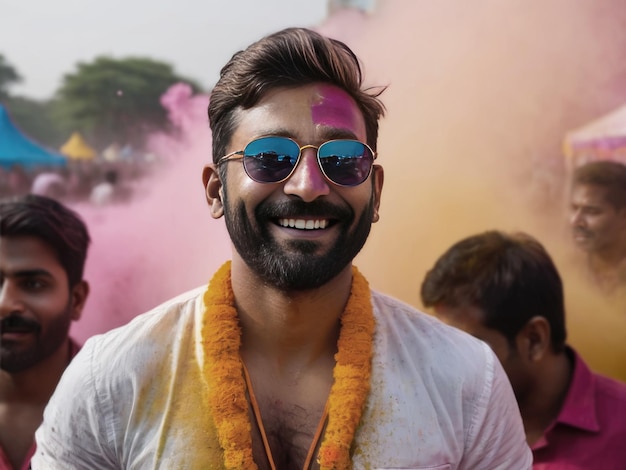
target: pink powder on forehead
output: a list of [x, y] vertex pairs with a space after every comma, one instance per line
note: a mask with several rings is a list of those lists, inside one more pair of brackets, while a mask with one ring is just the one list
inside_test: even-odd
[[318, 99], [312, 104], [311, 109], [312, 119], [314, 124], [338, 128], [356, 129], [357, 125], [358, 108], [351, 97], [344, 91], [334, 86], [328, 85], [320, 85], [318, 88]]

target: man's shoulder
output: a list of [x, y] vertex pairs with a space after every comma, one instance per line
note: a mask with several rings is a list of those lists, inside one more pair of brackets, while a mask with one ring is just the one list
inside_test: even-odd
[[415, 357], [419, 357], [421, 361], [436, 360], [443, 366], [449, 364], [453, 369], [457, 366], [463, 367], [467, 364], [473, 364], [469, 369], [484, 368], [494, 361], [489, 348], [485, 343], [458, 329], [445, 324], [436, 318], [390, 296], [372, 291], [372, 301], [377, 324], [376, 334], [378, 343], [384, 343], [389, 344], [389, 350], [399, 349], [410, 352]]
[[416, 334], [418, 339], [435, 341], [452, 342], [460, 341], [474, 346], [482, 344], [479, 340], [457, 328], [447, 325], [436, 318], [400, 300], [372, 290], [372, 302], [377, 322], [382, 328], [404, 329], [406, 335], [413, 338]]
[[572, 419], [583, 429], [595, 431], [597, 426], [601, 428], [608, 425], [607, 431], [624, 433], [626, 430], [626, 384], [592, 370], [583, 359], [571, 346], [567, 346], [566, 350], [569, 356], [574, 358], [574, 366], [573, 375], [560, 419], [569, 424]]
[[593, 375], [596, 386], [596, 394], [599, 395], [601, 400], [612, 400], [616, 402], [620, 402], [625, 414], [626, 414], [626, 383], [617, 380], [599, 373], [593, 372]]
[[185, 336], [193, 334], [202, 305], [202, 296], [207, 287], [197, 287], [168, 300], [145, 313], [138, 315], [127, 324], [90, 338], [85, 343], [82, 349], [90, 351], [96, 350], [99, 357], [108, 354], [118, 356], [123, 353], [131, 354], [127, 357], [131, 361], [134, 353], [147, 349], [151, 350], [153, 354], [167, 353], [170, 344], [181, 340], [181, 335]]
[[569, 345], [566, 348], [568, 355], [573, 358], [574, 364], [574, 376], [570, 388], [583, 388], [594, 391], [597, 400], [615, 400], [626, 403], [626, 383], [617, 380], [600, 373], [593, 371], [577, 350]]

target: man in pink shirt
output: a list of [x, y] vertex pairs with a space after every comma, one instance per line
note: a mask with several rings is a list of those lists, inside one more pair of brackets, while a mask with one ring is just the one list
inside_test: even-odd
[[78, 346], [68, 335], [71, 322], [79, 319], [89, 291], [89, 286], [83, 278], [83, 270], [90, 239], [85, 225], [77, 214], [54, 200], [43, 196], [29, 195], [0, 201], [0, 470], [26, 470], [35, 451], [34, 434], [43, 417], [43, 411], [63, 372], [78, 350]]
[[566, 344], [564, 295], [560, 276], [549, 255], [537, 240], [523, 233], [509, 235], [494, 230], [462, 239], [439, 258], [422, 283], [421, 296], [424, 306], [432, 308], [440, 319], [473, 335], [489, 344], [500, 360], [512, 384], [522, 415], [528, 443], [533, 450], [535, 470], [562, 470], [585, 469], [622, 470], [626, 468], [626, 384], [593, 373], [578, 354]]

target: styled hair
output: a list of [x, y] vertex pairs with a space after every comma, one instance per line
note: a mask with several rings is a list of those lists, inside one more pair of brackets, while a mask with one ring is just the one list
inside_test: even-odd
[[363, 89], [363, 77], [359, 60], [347, 45], [337, 40], [331, 39], [305, 28], [288, 28], [270, 35], [254, 43], [244, 50], [236, 53], [221, 70], [219, 79], [211, 92], [208, 114], [212, 135], [214, 164], [224, 155], [236, 126], [236, 110], [248, 109], [256, 105], [267, 92], [278, 87], [295, 87], [320, 82], [334, 85], [346, 91], [355, 101], [364, 116], [368, 145], [376, 152], [378, 133], [378, 120], [384, 113], [384, 106], [378, 98], [385, 88]]
[[59, 262], [67, 274], [68, 284], [71, 288], [83, 279], [83, 272], [90, 238], [86, 225], [77, 213], [51, 198], [38, 195], [27, 195], [0, 200], [0, 237], [20, 237], [29, 236], [38, 238], [52, 248]]
[[428, 271], [421, 287], [421, 302], [427, 307], [445, 305], [453, 307], [470, 306], [480, 308], [484, 313], [483, 325], [502, 333], [513, 347], [517, 335], [533, 316], [543, 316], [550, 324], [552, 349], [556, 352], [562, 351], [566, 340], [565, 311], [562, 281], [557, 269], [547, 251], [536, 239], [524, 233], [506, 234], [499, 231], [488, 231], [461, 240], [448, 249], [436, 262], [433, 268]]
[[626, 165], [615, 161], [595, 161], [582, 165], [574, 170], [573, 179], [573, 184], [591, 185], [606, 188], [606, 201], [618, 210], [626, 207]]

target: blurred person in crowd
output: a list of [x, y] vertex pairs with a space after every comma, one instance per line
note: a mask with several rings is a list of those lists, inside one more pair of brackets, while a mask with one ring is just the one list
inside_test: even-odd
[[55, 199], [63, 199], [67, 194], [67, 181], [64, 175], [61, 172], [45, 171], [37, 174], [34, 178], [31, 187], [30, 193], [35, 195], [46, 196]]
[[0, 470], [19, 470], [29, 468], [29, 462], [35, 451], [34, 434], [42, 419], [44, 409], [64, 370], [78, 350], [78, 345], [68, 336], [71, 322], [79, 319], [89, 292], [89, 286], [83, 278], [83, 270], [90, 238], [86, 226], [78, 215], [55, 200], [43, 196], [28, 195], [0, 200]]
[[489, 344], [501, 361], [514, 389], [524, 423], [527, 440], [533, 451], [535, 469], [589, 469], [620, 470], [626, 467], [626, 384], [593, 373], [574, 349], [567, 345], [564, 298], [561, 278], [550, 256], [537, 240], [526, 234], [507, 234], [497, 231], [490, 231], [458, 241], [442, 255], [428, 272], [421, 286], [421, 298], [424, 306], [432, 308], [440, 319], [473, 335]]
[[209, 285], [188, 292], [133, 320], [129, 325], [89, 340], [64, 375], [47, 409], [37, 436], [38, 451], [32, 463], [35, 469], [112, 468], [218, 468], [241, 469], [453, 468], [459, 470], [530, 470], [532, 458], [512, 389], [497, 358], [487, 345], [394, 299], [371, 290], [364, 276], [352, 264], [378, 218], [384, 170], [375, 163], [379, 120], [384, 110], [378, 89], [364, 88], [359, 60], [345, 44], [306, 29], [294, 28], [272, 34], [231, 57], [212, 91], [208, 113], [213, 136], [213, 162], [204, 168], [202, 178], [212, 218], [224, 217], [233, 247], [232, 258], [216, 272]]
[[570, 223], [575, 244], [586, 254], [588, 271], [594, 281], [605, 293], [614, 294], [626, 291], [626, 165], [615, 161], [595, 161], [583, 165], [575, 169], [573, 176], [570, 200]]
[[24, 168], [19, 165], [12, 165], [7, 176], [7, 183], [9, 194], [15, 196], [28, 194], [31, 187], [31, 178]]
[[104, 172], [103, 180], [93, 187], [90, 194], [90, 202], [97, 206], [104, 206], [113, 203], [116, 199], [116, 194], [118, 182], [118, 175], [117, 170], [109, 169]]
[[104, 206], [115, 203], [127, 201], [131, 195], [131, 190], [129, 186], [121, 181], [120, 180], [120, 173], [119, 169], [110, 168], [104, 171], [103, 180], [92, 188], [90, 196], [90, 201], [93, 205], [100, 206]]
[[0, 165], [0, 198], [11, 195], [10, 194], [8, 178], [9, 180], [9, 170], [6, 168]]

